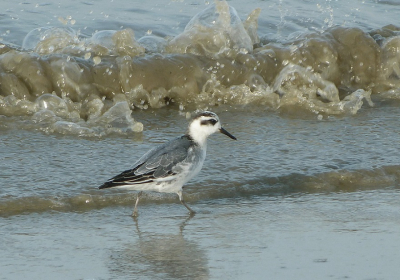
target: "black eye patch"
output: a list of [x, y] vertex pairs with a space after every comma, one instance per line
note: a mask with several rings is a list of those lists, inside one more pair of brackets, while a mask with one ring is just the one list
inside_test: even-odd
[[218, 122], [217, 121], [216, 119], [210, 119], [206, 120], [202, 120], [201, 122], [201, 125], [210, 125], [208, 124], [214, 125]]

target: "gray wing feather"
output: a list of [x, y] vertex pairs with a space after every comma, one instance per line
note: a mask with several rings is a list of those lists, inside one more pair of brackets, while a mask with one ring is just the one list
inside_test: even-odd
[[139, 160], [139, 164], [143, 164], [134, 171], [136, 175], [148, 174], [150, 172], [154, 172], [153, 175], [155, 178], [159, 178], [167, 176], [173, 172], [172, 168], [178, 163], [186, 159], [188, 150], [191, 145], [192, 145], [192, 141], [186, 137], [181, 137], [170, 141], [162, 145], [157, 147], [144, 156]]

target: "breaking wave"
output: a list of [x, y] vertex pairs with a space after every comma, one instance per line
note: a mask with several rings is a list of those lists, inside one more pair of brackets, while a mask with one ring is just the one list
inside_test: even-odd
[[256, 9], [242, 22], [235, 9], [225, 1], [216, 1], [191, 19], [182, 33], [172, 38], [165, 38], [150, 34], [136, 40], [132, 29], [98, 31], [90, 36], [84, 35], [70, 27], [55, 27], [37, 28], [27, 34], [20, 48], [2, 44], [0, 50], [0, 115], [11, 117], [22, 116], [30, 122], [31, 127], [49, 133], [57, 133], [84, 136], [102, 136], [114, 133], [123, 134], [143, 131], [143, 124], [134, 118], [135, 110], [156, 109], [166, 106], [174, 106], [181, 111], [190, 111], [224, 105], [231, 107], [255, 105], [278, 111], [282, 109], [296, 112], [298, 108], [316, 115], [320, 119], [327, 115], [354, 115], [364, 106], [373, 106], [372, 96], [398, 99], [400, 95], [400, 29], [392, 25], [368, 32], [355, 28], [331, 27], [322, 32], [308, 32], [289, 38], [284, 41], [270, 40], [257, 32], [260, 9]]

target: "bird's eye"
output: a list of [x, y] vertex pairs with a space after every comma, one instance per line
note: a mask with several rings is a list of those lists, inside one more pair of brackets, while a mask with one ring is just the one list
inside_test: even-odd
[[208, 125], [210, 124], [214, 126], [218, 121], [215, 119], [209, 119], [207, 120], [203, 120], [201, 121], [201, 125]]
[[213, 125], [215, 125], [217, 122], [217, 120], [215, 119], [210, 119], [209, 122]]

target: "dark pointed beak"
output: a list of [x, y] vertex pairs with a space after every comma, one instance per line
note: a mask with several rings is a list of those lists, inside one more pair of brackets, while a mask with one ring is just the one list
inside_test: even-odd
[[236, 137], [235, 137], [223, 128], [221, 126], [220, 131], [220, 132], [226, 135], [232, 139], [237, 140]]

